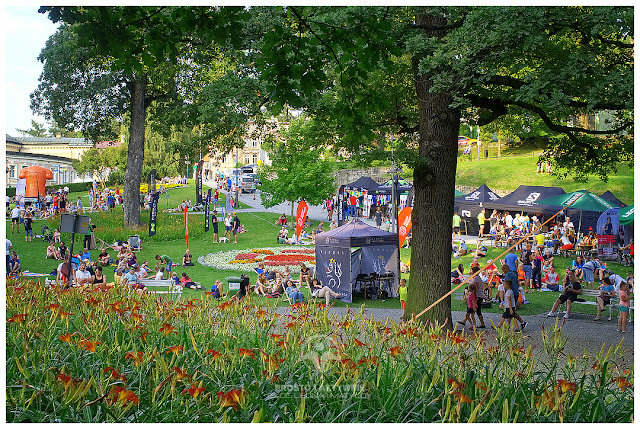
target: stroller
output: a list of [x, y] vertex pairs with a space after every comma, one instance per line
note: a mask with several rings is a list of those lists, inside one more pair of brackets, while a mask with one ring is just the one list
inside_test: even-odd
[[41, 231], [42, 239], [43, 243], [44, 241], [51, 242], [53, 239], [53, 234], [49, 227], [45, 225], [43, 225]]

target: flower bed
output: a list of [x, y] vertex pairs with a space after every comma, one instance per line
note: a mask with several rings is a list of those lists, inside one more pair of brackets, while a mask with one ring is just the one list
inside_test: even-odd
[[285, 249], [281, 252], [286, 253], [304, 253], [313, 254], [315, 253], [315, 249], [306, 248], [304, 249]]
[[[275, 247], [256, 249], [248, 249], [240, 251], [226, 251], [208, 254], [198, 258], [198, 262], [203, 265], [222, 270], [252, 270], [256, 268], [259, 262], [261, 262], [268, 267], [281, 270], [287, 266], [291, 268], [292, 273], [298, 273], [299, 269], [298, 265], [302, 262], [311, 267], [315, 266], [314, 248], [301, 248], [297, 246], [295, 247]], [[253, 259], [241, 259], [240, 256], [244, 257], [249, 255], [253, 255]], [[305, 255], [298, 252], [288, 252], [292, 250], [300, 251], [304, 249]], [[262, 260], [261, 255], [266, 255]]]
[[89, 290], [49, 290], [35, 282], [6, 280], [6, 422], [206, 423], [219, 422], [490, 422], [632, 422], [634, 413], [634, 365], [624, 361], [618, 347], [594, 356], [564, 356], [560, 326], [543, 327], [545, 364], [537, 364], [530, 348], [525, 350], [520, 336], [501, 329], [494, 334], [452, 333], [433, 325], [384, 323], [364, 317], [363, 310], [339, 313], [314, 304], [295, 305], [285, 317], [271, 308], [260, 308], [249, 302], [217, 301], [208, 292], [188, 301], [171, 301], [152, 295], [142, 296], [114, 287]]
[[236, 255], [236, 260], [256, 260], [258, 256], [258, 253], [240, 253]]

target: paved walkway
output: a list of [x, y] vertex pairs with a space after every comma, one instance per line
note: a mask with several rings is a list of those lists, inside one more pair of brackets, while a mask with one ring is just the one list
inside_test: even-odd
[[[614, 317], [611, 321], [606, 320], [605, 314], [600, 322], [593, 321], [593, 315], [572, 313], [570, 318], [562, 325], [562, 333], [567, 340], [564, 350], [564, 355], [581, 356], [585, 351], [591, 356], [595, 356], [605, 343], [605, 350], [610, 347], [615, 348], [623, 339], [622, 346], [624, 350], [624, 360], [630, 364], [634, 363], [634, 323], [629, 323], [627, 333], [617, 332], [617, 321]], [[541, 330], [543, 326], [547, 328], [554, 326], [557, 318], [547, 318], [545, 314], [535, 315], [522, 317], [527, 323], [523, 333], [522, 341], [525, 349], [531, 344], [535, 356], [545, 356]], [[365, 308], [365, 315], [379, 321], [389, 320], [400, 324], [401, 309]], [[478, 329], [477, 332], [485, 332], [490, 342], [495, 332], [491, 327], [490, 320], [497, 326], [500, 320], [500, 314], [492, 313], [484, 313], [484, 318], [487, 329]], [[452, 311], [453, 322], [464, 319], [465, 313], [460, 311]], [[330, 308], [331, 313], [344, 314], [348, 311], [346, 307]], [[278, 312], [283, 315], [289, 312], [289, 307], [279, 307]], [[562, 324], [563, 318], [559, 316], [557, 324]], [[350, 312], [357, 312], [360, 308], [351, 308]]]

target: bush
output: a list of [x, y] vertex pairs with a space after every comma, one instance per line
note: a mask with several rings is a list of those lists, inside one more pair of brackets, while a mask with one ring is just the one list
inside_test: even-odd
[[[52, 189], [57, 190], [59, 187], [63, 189], [65, 185], [69, 187], [69, 192], [89, 191], [92, 186], [92, 182], [80, 182], [78, 183], [70, 183], [58, 185], [48, 185], [45, 187], [46, 191]], [[16, 187], [6, 187], [6, 195], [12, 197], [16, 195]]]

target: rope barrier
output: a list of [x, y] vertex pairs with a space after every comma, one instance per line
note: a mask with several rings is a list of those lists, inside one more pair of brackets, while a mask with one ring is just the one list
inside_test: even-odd
[[[417, 315], [413, 316], [407, 323], [411, 323], [445, 299], [457, 290], [462, 286], [466, 284], [482, 271], [487, 268], [490, 264], [486, 264], [484, 267], [461, 282], [460, 284], [453, 288], [447, 293], [423, 310]], [[530, 236], [541, 229], [545, 225], [553, 219], [559, 214], [575, 203], [580, 198], [590, 190], [585, 190], [580, 197], [576, 198], [571, 202], [556, 213], [537, 228], [528, 233], [521, 239], [507, 249], [497, 257], [493, 259], [495, 261], [501, 258], [513, 248], [517, 246], [526, 240]]]

